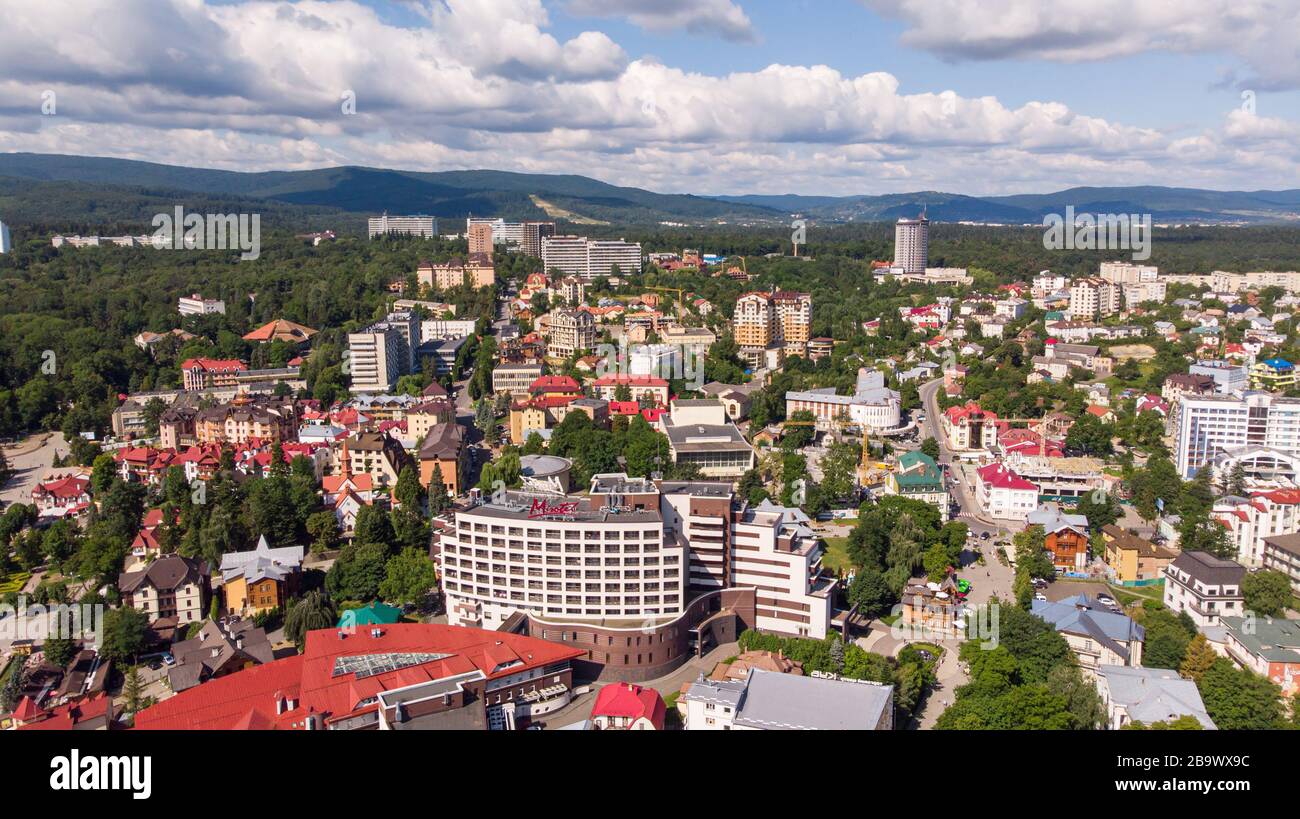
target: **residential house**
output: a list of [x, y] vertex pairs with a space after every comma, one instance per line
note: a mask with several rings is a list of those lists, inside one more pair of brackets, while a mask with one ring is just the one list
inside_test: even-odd
[[1180, 552], [1165, 568], [1164, 604], [1175, 613], [1187, 613], [1200, 629], [1217, 626], [1223, 616], [1241, 616], [1244, 612], [1244, 598], [1241, 585], [1246, 573], [1245, 567], [1235, 561], [1223, 559], [1205, 552]]
[[1101, 666], [1114, 665], [1137, 667], [1141, 665], [1145, 630], [1127, 615], [1110, 611], [1086, 595], [1081, 594], [1056, 602], [1033, 600], [1031, 612], [1046, 621], [1065, 638], [1085, 674], [1090, 674]]
[[684, 711], [686, 730], [893, 730], [894, 686], [873, 682], [820, 676], [802, 676], [752, 668], [744, 681], [697, 679], [679, 698], [679, 710]]
[[176, 555], [167, 555], [156, 560], [140, 570], [120, 573], [118, 583], [124, 605], [128, 605], [147, 615], [151, 623], [161, 620], [173, 619], [178, 625], [201, 621], [206, 617], [210, 590], [207, 565], [201, 561]]
[[603, 686], [598, 692], [590, 717], [592, 727], [597, 730], [664, 730], [666, 706], [659, 692], [654, 689], [623, 682]]
[[1026, 520], [1029, 514], [1037, 508], [1039, 491], [1037, 486], [1021, 477], [1002, 463], [992, 463], [976, 471], [976, 501], [989, 517], [1012, 520]]
[[1224, 648], [1228, 657], [1240, 665], [1277, 683], [1282, 689], [1283, 696], [1290, 697], [1300, 692], [1300, 620], [1265, 617], [1233, 617], [1220, 618], [1225, 631]]
[[1044, 529], [1046, 549], [1052, 553], [1054, 564], [1059, 571], [1070, 572], [1080, 572], [1086, 569], [1089, 556], [1089, 538], [1087, 517], [1080, 515], [1063, 513], [1055, 509], [1039, 509], [1029, 514], [1026, 521], [1028, 526], [1040, 526]]
[[1215, 730], [1216, 726], [1206, 711], [1196, 683], [1192, 680], [1182, 678], [1177, 671], [1167, 669], [1134, 667], [1119, 665], [1101, 665], [1096, 669], [1094, 681], [1106, 715], [1105, 728], [1118, 730], [1136, 722], [1147, 726], [1158, 723], [1169, 723], [1187, 716], [1194, 717], [1205, 730]]
[[436, 470], [440, 472], [449, 497], [456, 497], [463, 492], [462, 479], [466, 455], [464, 429], [459, 423], [444, 423], [430, 429], [422, 441], [418, 450], [419, 476], [421, 485], [427, 488], [432, 481]]
[[213, 679], [275, 660], [271, 645], [264, 629], [255, 626], [251, 620], [238, 619], [220, 623], [210, 620], [205, 622], [196, 636], [173, 644], [170, 652], [176, 663], [166, 668], [170, 691], [178, 693]]
[[254, 550], [223, 554], [220, 570], [221, 586], [225, 600], [224, 612], [228, 615], [249, 616], [262, 612], [283, 608], [289, 599], [296, 594], [300, 583], [304, 551], [302, 546], [271, 547], [263, 534]]
[[941, 521], [947, 522], [950, 514], [951, 499], [944, 482], [943, 473], [933, 459], [918, 450], [906, 452], [899, 456], [894, 470], [887, 475], [883, 484], [883, 491], [888, 495], [897, 495], [923, 501], [932, 505], [940, 511]]
[[1122, 529], [1114, 524], [1103, 526], [1102, 533], [1105, 543], [1105, 561], [1115, 575], [1116, 582], [1126, 586], [1138, 586], [1156, 584], [1163, 579], [1165, 569], [1176, 556], [1175, 552]]

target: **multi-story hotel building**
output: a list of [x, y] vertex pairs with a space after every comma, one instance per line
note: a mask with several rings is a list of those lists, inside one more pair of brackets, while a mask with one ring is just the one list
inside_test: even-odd
[[1101, 278], [1081, 278], [1072, 280], [1070, 287], [1069, 315], [1073, 319], [1082, 319], [1089, 320], [1103, 318], [1119, 312], [1121, 308], [1120, 300], [1122, 293], [1119, 285]]
[[772, 301], [774, 309], [774, 326], [778, 335], [776, 340], [784, 343], [787, 355], [804, 355], [811, 335], [811, 323], [812, 301], [810, 294], [790, 291], [777, 291], [772, 294]]
[[350, 375], [352, 393], [388, 393], [394, 388], [400, 376], [412, 372], [415, 362], [415, 351], [420, 343], [420, 324], [412, 312], [391, 313], [383, 320], [348, 336], [349, 355], [346, 370]]
[[248, 370], [247, 365], [242, 361], [234, 359], [217, 359], [197, 358], [184, 360], [181, 365], [183, 388], [187, 391], [202, 391], [207, 389], [238, 386], [238, 376]]
[[[179, 440], [187, 436], [183, 426], [192, 423], [194, 440], [199, 444], [217, 443], [240, 444], [255, 440], [266, 442], [281, 442], [297, 440], [297, 413], [292, 399], [242, 394], [227, 403], [205, 409], [199, 409], [192, 416], [180, 419], [181, 429], [169, 432], [169, 436]], [[165, 424], [170, 421], [161, 421], [160, 427]]]
[[467, 231], [468, 246], [470, 254], [479, 253], [491, 254], [494, 248], [493, 243], [493, 228], [490, 223], [476, 222], [470, 220]]
[[736, 344], [741, 347], [765, 348], [773, 341], [774, 333], [775, 312], [768, 294], [757, 292], [745, 293], [738, 299], [733, 316], [733, 333]]
[[636, 680], [658, 677], [748, 627], [819, 638], [827, 635], [835, 580], [821, 573], [822, 547], [801, 512], [765, 504], [754, 508], [735, 496], [729, 484], [694, 482], [655, 482], [618, 475], [596, 475], [589, 494], [573, 496], [508, 492], [493, 498], [476, 498], [436, 525], [433, 547], [451, 624], [520, 631], [587, 650], [585, 659], [609, 675]]
[[433, 238], [437, 236], [437, 221], [435, 217], [423, 215], [391, 216], [385, 213], [378, 217], [370, 217], [368, 221], [369, 239], [390, 234], [411, 235], [426, 238]]
[[549, 314], [549, 335], [546, 355], [553, 358], [566, 359], [579, 350], [594, 350], [597, 336], [594, 317], [588, 312], [581, 310], [560, 309]]
[[1283, 397], [1261, 392], [1246, 392], [1239, 395], [1181, 396], [1175, 450], [1175, 463], [1181, 476], [1190, 478], [1202, 467], [1212, 464], [1221, 455], [1260, 450], [1272, 450], [1281, 462], [1300, 456], [1300, 399]]
[[542, 258], [542, 250], [543, 240], [555, 235], [556, 226], [554, 222], [529, 221], [522, 224], [522, 238], [519, 249], [526, 255], [537, 258]]
[[928, 264], [928, 218], [923, 214], [916, 219], [899, 219], [896, 225], [894, 267], [908, 274], [924, 274]]
[[541, 237], [541, 254], [546, 274], [557, 270], [566, 275], [577, 276], [588, 281], [611, 274], [615, 268], [622, 274], [640, 273], [642, 268], [642, 252], [640, 243], [629, 243], [622, 240], [593, 240], [573, 235]]
[[223, 300], [217, 299], [207, 299], [198, 294], [194, 294], [188, 297], [180, 297], [178, 301], [178, 311], [181, 316], [216, 314], [225, 314], [225, 304]]
[[1221, 498], [1214, 505], [1212, 515], [1227, 529], [1229, 540], [1235, 545], [1238, 561], [1247, 566], [1256, 568], [1264, 565], [1267, 539], [1276, 536], [1293, 534], [1300, 530], [1300, 489], [1277, 489], [1270, 491], [1253, 493], [1247, 498], [1229, 496]]
[[855, 425], [867, 430], [880, 430], [898, 428], [901, 418], [901, 398], [898, 392], [885, 387], [883, 374], [878, 371], [861, 368], [858, 374], [855, 395], [842, 396], [835, 393], [834, 388], [824, 388], [805, 391], [789, 391], [785, 396], [787, 417], [796, 412], [807, 411], [812, 413], [818, 429], [830, 429], [838, 423]]
[[491, 286], [495, 281], [495, 271], [490, 252], [470, 252], [468, 259], [456, 258], [444, 263], [435, 264], [428, 262], [421, 262], [417, 269], [417, 281], [422, 286], [446, 290], [456, 287], [465, 286], [475, 289], [486, 286]]
[[543, 366], [539, 364], [511, 364], [503, 363], [494, 367], [492, 373], [493, 393], [498, 394], [507, 393], [513, 396], [519, 397], [528, 396], [530, 385], [542, 375]]

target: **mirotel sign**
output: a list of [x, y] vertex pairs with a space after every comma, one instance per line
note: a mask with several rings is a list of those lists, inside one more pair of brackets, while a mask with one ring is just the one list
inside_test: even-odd
[[569, 501], [553, 504], [544, 499], [538, 498], [533, 500], [527, 517], [533, 519], [557, 516], [567, 516], [575, 514], [579, 507], [579, 502]]

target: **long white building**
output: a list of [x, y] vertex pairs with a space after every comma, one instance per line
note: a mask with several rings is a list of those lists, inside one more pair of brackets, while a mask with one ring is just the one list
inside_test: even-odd
[[1181, 396], [1178, 415], [1175, 454], [1175, 464], [1180, 475], [1189, 479], [1201, 468], [1214, 462], [1219, 456], [1254, 450], [1272, 450], [1287, 458], [1300, 455], [1300, 399], [1288, 398], [1262, 392], [1247, 391], [1238, 395]]
[[885, 387], [883, 373], [862, 368], [859, 372], [854, 396], [843, 396], [836, 394], [833, 388], [786, 392], [786, 418], [799, 411], [808, 411], [812, 413], [819, 429], [829, 429], [839, 420], [872, 431], [897, 428], [901, 419], [901, 398], [898, 392]]
[[686, 661], [681, 650], [717, 612], [737, 611], [753, 628], [821, 639], [829, 632], [836, 579], [822, 572], [823, 547], [802, 512], [765, 503], [755, 508], [736, 496], [729, 483], [660, 482], [612, 474], [594, 476], [589, 495], [502, 492], [499, 497], [473, 497], [471, 504], [436, 522], [433, 548], [450, 624], [495, 629], [525, 627], [532, 635], [587, 647], [592, 661], [648, 676]]
[[641, 273], [642, 267], [642, 252], [640, 243], [630, 243], [620, 240], [594, 240], [572, 235], [548, 236], [541, 239], [541, 250], [544, 268], [547, 273], [558, 270], [565, 274], [591, 280], [601, 276], [608, 276], [615, 267], [623, 274]]
[[11, 236], [9, 227], [0, 221], [0, 254], [11, 252]]
[[370, 217], [368, 221], [369, 239], [390, 234], [411, 235], [427, 238], [433, 238], [437, 236], [437, 221], [435, 217], [423, 215], [393, 216], [385, 213], [378, 217]]

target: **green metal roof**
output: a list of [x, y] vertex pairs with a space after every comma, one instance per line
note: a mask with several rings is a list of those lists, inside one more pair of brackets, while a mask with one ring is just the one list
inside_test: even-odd
[[402, 617], [402, 610], [377, 601], [361, 608], [345, 610], [340, 617], [337, 627], [368, 625], [383, 625], [395, 623]]

